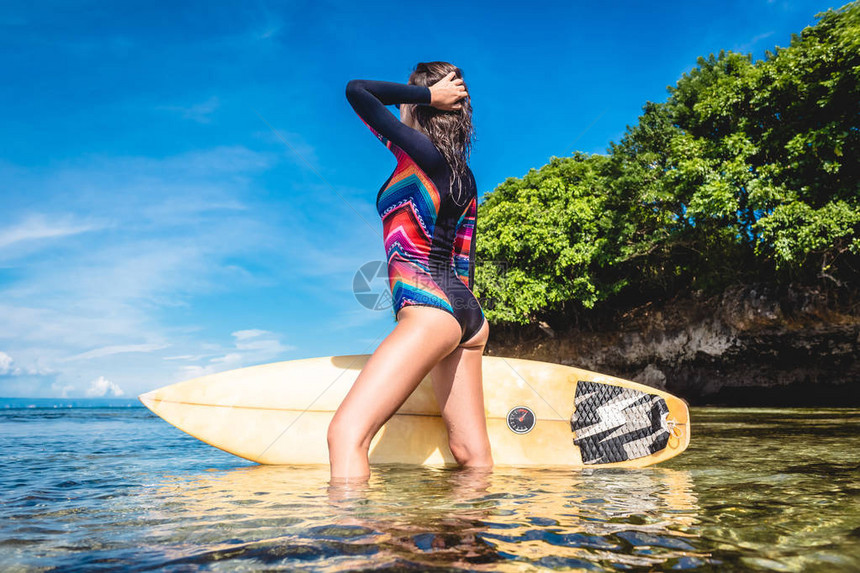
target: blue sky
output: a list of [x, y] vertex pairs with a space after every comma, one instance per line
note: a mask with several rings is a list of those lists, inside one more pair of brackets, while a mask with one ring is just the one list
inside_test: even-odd
[[[402, 2], [43, 2], [0, 4], [0, 60], [5, 78], [0, 93], [0, 198], [0, 396], [61, 397], [128, 396], [197, 375], [268, 362], [330, 355], [371, 353], [395, 325], [391, 309], [367, 310], [353, 295], [353, 278], [362, 264], [383, 259], [381, 224], [372, 201], [394, 166], [394, 158], [358, 119], [344, 97], [345, 83], [354, 77], [404, 82], [418, 61], [447, 60], [461, 67], [472, 99], [477, 137], [471, 159], [481, 196], [502, 182], [576, 150], [602, 154], [636, 121], [646, 101], [666, 101], [666, 89], [696, 65], [696, 58], [723, 49], [751, 53], [757, 59], [816, 21], [814, 13], [843, 5], [806, 1], [559, 3], [438, 2], [411, 7]], [[371, 285], [383, 293], [381, 278]]]

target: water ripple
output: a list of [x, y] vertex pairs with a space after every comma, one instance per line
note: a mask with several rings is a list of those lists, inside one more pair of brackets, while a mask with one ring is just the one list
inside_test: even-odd
[[192, 439], [142, 409], [102, 410], [66, 409], [61, 411], [15, 410], [0, 412], [0, 444], [4, 452], [4, 471], [0, 473], [0, 570], [115, 570], [144, 571], [254, 570], [355, 571], [383, 569], [429, 571], [617, 570], [850, 571], [860, 570], [858, 517], [860, 414], [857, 410], [775, 410], [693, 409], [694, 439], [688, 452], [660, 466], [638, 470], [498, 468], [491, 472], [379, 464], [368, 483], [350, 487], [329, 485], [327, 466], [278, 467], [253, 465]]

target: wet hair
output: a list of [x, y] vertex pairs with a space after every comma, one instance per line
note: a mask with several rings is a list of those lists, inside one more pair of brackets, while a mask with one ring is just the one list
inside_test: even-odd
[[[468, 177], [468, 165], [474, 134], [470, 97], [467, 96], [459, 101], [461, 108], [453, 110], [443, 110], [427, 105], [415, 105], [410, 110], [418, 124], [443, 155], [451, 169], [453, 177], [451, 190], [458, 205], [464, 204], [462, 179]], [[454, 78], [463, 78], [462, 71], [451, 63], [439, 61], [417, 63], [407, 83], [430, 87], [451, 72], [455, 72]], [[463, 86], [468, 90], [464, 80]]]

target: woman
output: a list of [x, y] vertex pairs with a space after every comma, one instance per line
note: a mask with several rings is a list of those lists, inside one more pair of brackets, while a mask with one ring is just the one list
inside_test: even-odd
[[[397, 324], [368, 360], [328, 426], [328, 441], [332, 478], [365, 478], [369, 476], [368, 449], [373, 437], [429, 372], [447, 431], [450, 449], [459, 464], [471, 467], [493, 466], [484, 413], [481, 359], [490, 328], [472, 291], [474, 279], [474, 231], [477, 209], [476, 184], [466, 159], [473, 134], [468, 94], [460, 69], [447, 62], [418, 63], [407, 84], [367, 80], [351, 80], [346, 87], [346, 97], [360, 118], [397, 159], [397, 165], [376, 196], [377, 208], [382, 218], [390, 285]], [[394, 104], [400, 109], [400, 121], [385, 106]]]

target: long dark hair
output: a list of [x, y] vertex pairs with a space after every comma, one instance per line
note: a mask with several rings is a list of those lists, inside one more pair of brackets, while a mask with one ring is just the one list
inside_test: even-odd
[[[470, 96], [459, 101], [462, 107], [457, 110], [446, 111], [427, 105], [413, 106], [412, 112], [417, 122], [443, 155], [451, 169], [454, 179], [451, 190], [458, 205], [464, 204], [463, 191], [463, 178], [468, 177], [469, 170], [468, 165], [474, 134]], [[451, 72], [455, 72], [455, 78], [463, 78], [462, 70], [450, 63], [441, 61], [419, 62], [410, 75], [408, 83], [428, 87], [440, 80]], [[464, 80], [463, 86], [468, 90]]]

